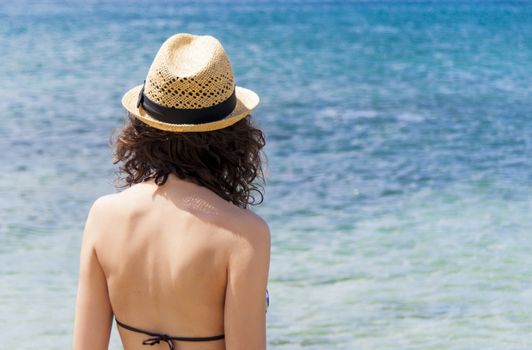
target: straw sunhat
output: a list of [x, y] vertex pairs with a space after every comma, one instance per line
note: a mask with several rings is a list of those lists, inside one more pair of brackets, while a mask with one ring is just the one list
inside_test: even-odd
[[196, 132], [216, 130], [229, 126], [249, 115], [259, 102], [259, 97], [254, 91], [235, 85], [231, 64], [223, 47], [217, 39], [208, 35], [196, 35], [185, 33], [179, 33], [170, 37], [162, 44], [153, 61], [143, 84], [134, 87], [125, 93], [122, 99], [123, 106], [136, 118], [157, 129], [175, 132]]

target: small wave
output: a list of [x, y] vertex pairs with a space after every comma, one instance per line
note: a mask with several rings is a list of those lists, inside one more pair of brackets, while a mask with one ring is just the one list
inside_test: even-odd
[[421, 122], [425, 120], [426, 119], [423, 115], [413, 112], [402, 112], [396, 115], [397, 120], [403, 121], [414, 122]]

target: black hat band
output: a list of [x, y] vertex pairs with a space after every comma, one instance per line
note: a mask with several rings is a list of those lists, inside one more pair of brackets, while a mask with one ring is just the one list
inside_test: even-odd
[[144, 93], [145, 80], [139, 95], [137, 103], [137, 108], [141, 107], [152, 117], [162, 122], [177, 124], [199, 124], [217, 121], [223, 119], [233, 111], [237, 104], [236, 91], [234, 88], [231, 95], [225, 100], [215, 105], [208, 107], [193, 109], [185, 109], [163, 106], [149, 99]]

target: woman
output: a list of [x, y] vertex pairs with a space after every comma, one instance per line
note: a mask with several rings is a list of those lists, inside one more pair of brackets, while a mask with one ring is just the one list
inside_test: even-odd
[[262, 194], [253, 180], [264, 179], [260, 155], [265, 143], [263, 133], [250, 122], [250, 113], [259, 104], [259, 97], [252, 91], [235, 85], [229, 60], [220, 42], [213, 37], [180, 33], [167, 39], [157, 53], [144, 83], [129, 90], [121, 100], [129, 116], [114, 145], [115, 163], [122, 162], [119, 173], [125, 176], [125, 191], [98, 198], [90, 209], [83, 235], [73, 343], [74, 350], [96, 350], [108, 348], [113, 316], [116, 320], [123, 345], [126, 350], [142, 349], [149, 344], [155, 349], [258, 350], [266, 348], [265, 318], [268, 305], [267, 285], [270, 257], [270, 231], [266, 222], [246, 207], [255, 203], [252, 191]]

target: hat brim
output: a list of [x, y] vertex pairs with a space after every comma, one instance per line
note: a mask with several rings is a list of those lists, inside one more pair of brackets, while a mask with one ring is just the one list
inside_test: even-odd
[[235, 108], [229, 115], [220, 120], [212, 122], [197, 124], [173, 124], [160, 121], [150, 116], [142, 107], [138, 108], [136, 106], [139, 94], [143, 85], [141, 84], [132, 88], [123, 95], [122, 100], [122, 105], [135, 117], [149, 125], [158, 129], [175, 132], [195, 132], [210, 131], [223, 128], [233, 124], [249, 115], [252, 110], [258, 105], [260, 100], [258, 95], [254, 91], [239, 86], [235, 86], [235, 93], [237, 101]]

